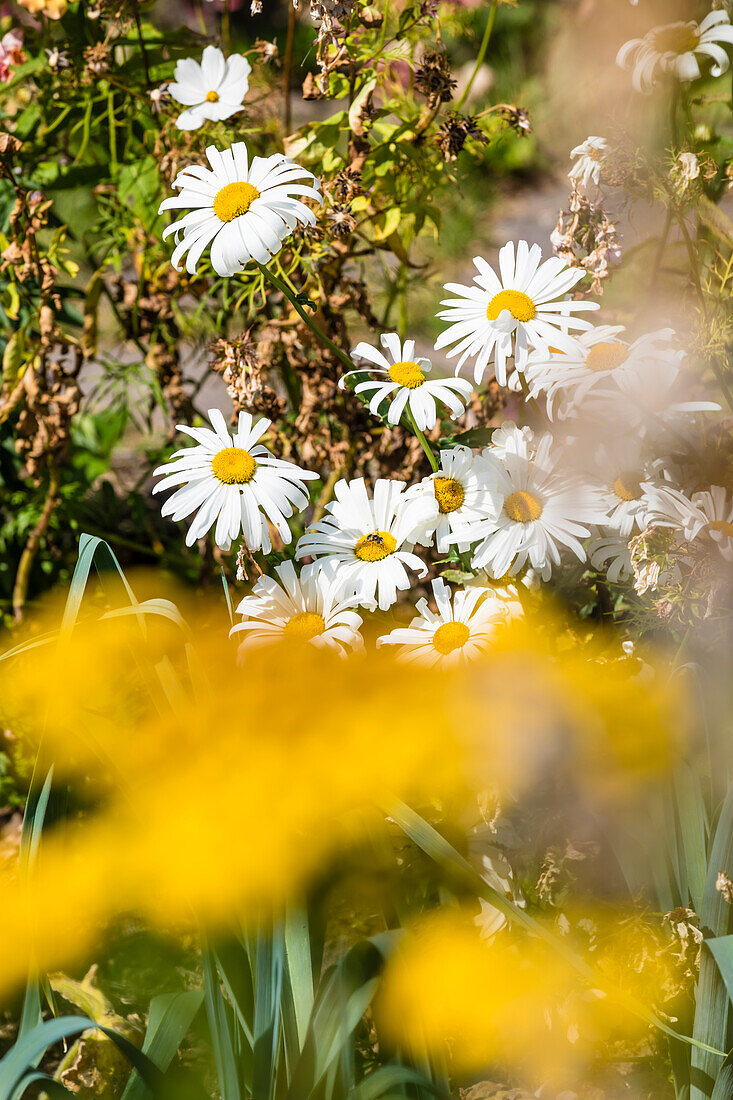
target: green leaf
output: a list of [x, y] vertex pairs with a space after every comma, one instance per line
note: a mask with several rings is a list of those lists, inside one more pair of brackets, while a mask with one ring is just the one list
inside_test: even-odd
[[4, 350], [2, 364], [2, 381], [9, 388], [14, 388], [22, 374], [22, 370], [26, 357], [25, 335], [23, 329], [17, 329], [10, 338]]
[[455, 435], [441, 438], [439, 442], [439, 447], [452, 447], [463, 445], [475, 448], [489, 445], [496, 427], [477, 427]]
[[285, 923], [285, 942], [288, 973], [293, 1002], [300, 1049], [304, 1045], [314, 1001], [314, 994], [308, 916], [307, 911], [298, 907], [288, 907]]
[[[707, 865], [707, 879], [700, 915], [700, 927], [712, 938], [726, 937], [730, 927], [731, 907], [716, 886], [718, 874], [722, 870], [733, 877], [733, 785], [725, 798], [715, 831]], [[725, 1048], [730, 1002], [725, 984], [712, 953], [704, 950], [701, 955], [699, 975], [696, 990], [693, 1038], [701, 1044], [719, 1049]], [[719, 1056], [696, 1048], [692, 1053], [691, 1080], [691, 1100], [706, 1100], [711, 1096], [715, 1081], [720, 1071]]]
[[205, 1001], [211, 1039], [217, 1070], [221, 1100], [242, 1100], [243, 1096], [235, 1052], [236, 1046], [230, 1009], [223, 995], [219, 981], [214, 954], [204, 941], [202, 936], [202, 957], [204, 980]]
[[128, 1040], [111, 1029], [97, 1024], [87, 1017], [68, 1016], [44, 1022], [18, 1040], [0, 1062], [0, 1097], [12, 1097], [29, 1069], [33, 1067], [48, 1048], [63, 1039], [71, 1038], [91, 1029], [98, 1029], [114, 1042], [151, 1087], [159, 1086], [162, 1076], [156, 1066]]
[[712, 953], [724, 982], [731, 1002], [733, 1002], [733, 934], [709, 939], [705, 941], [705, 945]]
[[395, 1090], [403, 1090], [406, 1085], [413, 1085], [439, 1096], [448, 1096], [447, 1092], [415, 1070], [405, 1066], [397, 1065], [386, 1065], [380, 1067], [371, 1073], [359, 1083], [350, 1095], [349, 1100], [378, 1100]]
[[[142, 1050], [161, 1072], [166, 1072], [203, 1002], [204, 994], [200, 989], [184, 992], [158, 995], [151, 1000], [148, 1024]], [[122, 1094], [121, 1100], [143, 1100], [151, 1095], [150, 1090], [138, 1071], [134, 1070]]]
[[389, 208], [385, 213], [380, 213], [379, 217], [379, 221], [374, 231], [374, 237], [375, 241], [383, 241], [390, 237], [398, 228], [402, 219], [402, 212], [399, 206]]
[[716, 1080], [712, 1095], [711, 1100], [730, 1100], [733, 1095], [733, 1052], [731, 1052], [725, 1060]]
[[675, 788], [679, 821], [679, 832], [682, 843], [686, 872], [686, 887], [694, 909], [698, 914], [702, 911], [707, 872], [706, 858], [708, 822], [699, 782], [688, 765], [683, 763], [678, 770], [675, 779]]

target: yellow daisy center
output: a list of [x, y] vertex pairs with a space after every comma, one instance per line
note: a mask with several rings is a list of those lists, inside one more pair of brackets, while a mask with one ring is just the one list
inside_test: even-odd
[[206, 97], [207, 102], [215, 103], [219, 101], [219, 94], [214, 90], [210, 90], [212, 91], [207, 92]]
[[461, 622], [448, 622], [440, 625], [435, 632], [432, 639], [434, 648], [442, 655], [447, 655], [457, 649], [462, 648], [469, 639], [470, 633], [468, 626]]
[[613, 370], [625, 362], [628, 357], [628, 347], [623, 343], [616, 341], [614, 342], [601, 342], [591, 347], [586, 360], [586, 368], [595, 372]]
[[620, 500], [628, 502], [640, 499], [642, 495], [640, 481], [636, 475], [632, 472], [624, 472], [617, 477], [614, 482], [612, 487], [615, 494]]
[[733, 523], [726, 521], [720, 521], [716, 520], [710, 522], [708, 525], [709, 530], [719, 532], [729, 537], [733, 537]]
[[254, 475], [256, 468], [256, 461], [249, 452], [244, 449], [236, 447], [229, 447], [223, 449], [213, 456], [211, 464], [214, 476], [221, 482], [228, 485], [248, 483]]
[[653, 33], [654, 47], [661, 53], [672, 53], [680, 55], [695, 49], [698, 45], [700, 40], [699, 28], [695, 22], [677, 22], [656, 29]]
[[533, 320], [536, 315], [536, 307], [531, 298], [523, 292], [514, 290], [503, 290], [494, 296], [488, 304], [486, 314], [488, 320], [496, 320], [502, 311], [508, 310], [517, 321], [526, 322]]
[[517, 491], [508, 496], [504, 503], [504, 512], [512, 521], [525, 524], [535, 521], [542, 515], [543, 507], [538, 497], [527, 491]]
[[417, 363], [410, 361], [401, 361], [393, 364], [389, 369], [389, 375], [392, 381], [400, 385], [409, 389], [415, 389], [422, 385], [425, 381], [425, 376]]
[[290, 618], [284, 628], [283, 637], [291, 640], [307, 642], [325, 631], [325, 620], [321, 614], [310, 612], [300, 612]]
[[246, 182], [233, 182], [223, 187], [215, 196], [213, 202], [213, 211], [222, 222], [229, 222], [247, 212], [251, 205], [261, 194], [256, 187]]
[[395, 538], [387, 532], [379, 531], [363, 535], [356, 543], [354, 550], [355, 554], [360, 560], [370, 562], [380, 561], [394, 552], [397, 546]]
[[435, 477], [433, 481], [434, 491], [440, 514], [447, 514], [455, 511], [464, 503], [465, 495], [463, 487], [456, 479], [444, 477]]

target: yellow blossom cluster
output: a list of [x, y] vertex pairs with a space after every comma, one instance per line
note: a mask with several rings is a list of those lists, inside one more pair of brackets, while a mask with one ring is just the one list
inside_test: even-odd
[[620, 662], [587, 659], [587, 649], [563, 648], [561, 631], [548, 617], [507, 629], [486, 661], [441, 674], [401, 664], [385, 653], [347, 660], [298, 641], [250, 653], [241, 666], [221, 624], [192, 609], [187, 625], [161, 601], [149, 601], [134, 612], [81, 622], [58, 638], [49, 632], [0, 663], [0, 720], [38, 750], [38, 775], [53, 765], [56, 781], [69, 784], [73, 804], [86, 807], [61, 829], [48, 829], [29, 877], [12, 876], [3, 886], [4, 931], [13, 948], [0, 965], [0, 985], [20, 981], [32, 956], [41, 967], [54, 968], [83, 952], [108, 917], [131, 910], [158, 924], [202, 922], [209, 927], [281, 906], [365, 829], [365, 814], [388, 811], [390, 804], [465, 806], [489, 787], [518, 794], [543, 776], [561, 754], [604, 797], [674, 760], [679, 734], [679, 706], [664, 692], [635, 678]]

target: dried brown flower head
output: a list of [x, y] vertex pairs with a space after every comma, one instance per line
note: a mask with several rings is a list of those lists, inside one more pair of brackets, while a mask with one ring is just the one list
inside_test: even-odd
[[447, 54], [441, 50], [433, 50], [425, 53], [422, 58], [421, 65], [415, 70], [415, 89], [427, 98], [429, 106], [434, 107], [441, 102], [447, 102], [451, 100], [453, 95], [452, 89], [456, 86], [456, 81], [452, 78]]
[[470, 137], [484, 144], [488, 144], [488, 138], [477, 125], [475, 117], [462, 115], [457, 112], [450, 112], [435, 136], [435, 143], [446, 161], [455, 161], [465, 144], [466, 139]]
[[342, 204], [351, 202], [354, 198], [363, 193], [361, 183], [362, 177], [360, 172], [347, 167], [336, 175], [330, 187], [331, 192], [336, 203]]
[[221, 375], [227, 386], [227, 392], [237, 412], [245, 410], [260, 413], [274, 420], [283, 413], [284, 403], [266, 382], [263, 367], [256, 347], [246, 332], [237, 337], [217, 340], [210, 346], [214, 356], [212, 368]]
[[347, 237], [353, 232], [356, 227], [356, 220], [347, 207], [336, 205], [328, 212], [327, 217], [330, 223], [331, 232], [337, 237]]

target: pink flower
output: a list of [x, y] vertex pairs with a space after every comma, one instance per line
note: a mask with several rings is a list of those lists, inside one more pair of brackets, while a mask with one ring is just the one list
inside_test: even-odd
[[0, 82], [6, 83], [12, 78], [11, 66], [20, 64], [26, 60], [26, 56], [22, 48], [23, 42], [22, 30], [14, 29], [7, 32], [0, 41]]

